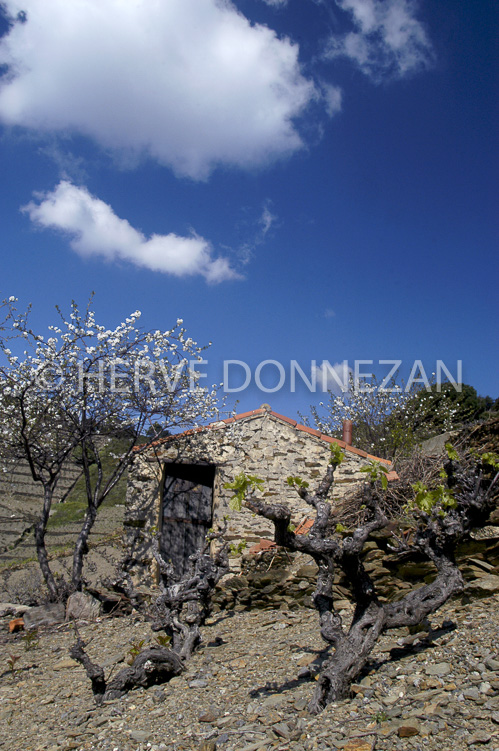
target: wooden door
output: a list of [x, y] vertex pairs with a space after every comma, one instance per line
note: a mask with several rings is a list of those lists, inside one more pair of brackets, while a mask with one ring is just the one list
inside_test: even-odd
[[161, 546], [161, 551], [164, 558], [172, 563], [176, 574], [180, 576], [187, 571], [189, 556], [198, 551], [204, 543], [205, 537], [212, 523], [213, 488], [215, 468], [208, 465], [167, 465], [165, 469], [165, 477], [163, 493], [163, 504]]

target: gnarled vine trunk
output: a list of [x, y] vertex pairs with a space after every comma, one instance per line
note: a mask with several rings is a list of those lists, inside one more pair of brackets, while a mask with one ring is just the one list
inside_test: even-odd
[[70, 649], [70, 656], [84, 667], [92, 685], [92, 690], [97, 704], [121, 697], [133, 688], [142, 687], [146, 688], [153, 685], [164, 683], [181, 673], [184, 669], [184, 664], [180, 657], [171, 650], [157, 646], [153, 646], [142, 651], [136, 658], [131, 666], [124, 668], [110, 681], [106, 682], [103, 668], [99, 665], [92, 662], [84, 650], [86, 644], [79, 637], [77, 641]]
[[[387, 526], [388, 520], [380, 508], [377, 496], [378, 490], [374, 480], [366, 487], [365, 504], [370, 513], [371, 519], [357, 528], [351, 536], [343, 538], [333, 530], [330, 518], [332, 506], [326, 498], [333, 485], [335, 470], [339, 463], [333, 459], [315, 493], [311, 493], [298, 478], [292, 478], [299, 494], [317, 513], [308, 535], [297, 535], [290, 529], [291, 511], [281, 504], [267, 504], [253, 496], [246, 501], [247, 508], [273, 522], [276, 543], [290, 550], [308, 554], [316, 561], [319, 571], [313, 600], [320, 617], [321, 637], [335, 650], [323, 665], [309, 709], [313, 713], [319, 712], [330, 702], [344, 698], [348, 695], [351, 683], [360, 675], [381, 634], [388, 629], [418, 624], [463, 588], [463, 580], [455, 561], [454, 552], [457, 542], [467, 535], [471, 529], [484, 523], [491, 509], [491, 490], [499, 475], [486, 481], [480, 465], [475, 470], [464, 470], [452, 460], [445, 465], [448, 487], [452, 489], [454, 506], [443, 511], [438, 505], [426, 512], [414, 507], [413, 513], [414, 532], [410, 543], [403, 539], [394, 540], [393, 552], [421, 552], [434, 563], [438, 573], [434, 581], [412, 591], [396, 602], [384, 603], [379, 601], [374, 583], [364, 567], [361, 556], [366, 540], [371, 533]], [[350, 585], [355, 605], [352, 621], [347, 631], [334, 605], [333, 584], [336, 567], [342, 570]]]
[[[173, 569], [161, 556], [157, 539], [154, 549], [162, 577], [160, 583], [161, 592], [150, 610], [144, 613], [152, 622], [152, 631], [164, 630], [171, 639], [171, 649], [153, 645], [140, 652], [131, 666], [123, 669], [110, 681], [106, 681], [103, 668], [90, 660], [85, 651], [85, 644], [79, 637], [70, 650], [70, 656], [84, 666], [97, 703], [121, 696], [136, 687], [145, 687], [166, 682], [183, 671], [186, 663], [201, 641], [201, 630], [211, 610], [211, 596], [218, 581], [229, 569], [227, 552], [228, 544], [223, 539], [226, 523], [221, 531], [209, 533], [202, 549], [190, 557], [188, 571], [178, 581], [174, 576]], [[145, 610], [128, 574], [122, 571], [114, 586], [142, 610]], [[219, 549], [212, 555], [208, 552], [213, 541], [219, 541]]]

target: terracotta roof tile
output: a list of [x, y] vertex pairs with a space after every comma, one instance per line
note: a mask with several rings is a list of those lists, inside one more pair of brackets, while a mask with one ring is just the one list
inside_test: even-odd
[[272, 415], [280, 420], [289, 424], [295, 427], [298, 425], [297, 421], [287, 417], [275, 412], [271, 412]]
[[321, 440], [322, 440], [329, 443], [335, 443], [341, 447], [342, 448], [348, 448], [348, 445], [343, 441], [324, 434], [320, 435]]
[[[350, 452], [360, 456], [364, 458], [367, 458], [368, 456], [367, 452], [357, 448], [350, 445], [344, 447]], [[380, 459], [379, 459], [381, 461], [385, 461]]]
[[259, 542], [255, 545], [251, 547], [248, 551], [249, 554], [255, 554], [272, 549], [277, 547], [276, 543], [272, 541], [267, 539], [261, 538]]
[[296, 429], [307, 433], [311, 435], [313, 435], [319, 438], [321, 437], [321, 433], [317, 430], [304, 425], [298, 424], [297, 423], [296, 428]]
[[380, 458], [375, 456], [368, 453], [367, 452], [366, 457], [372, 460], [381, 462], [387, 464], [391, 464], [390, 460]]
[[236, 415], [231, 419], [235, 420], [233, 421], [238, 420], [255, 415], [259, 414], [263, 414], [267, 411], [263, 409], [259, 409], [255, 410], [242, 413]]
[[310, 530], [313, 525], [315, 520], [312, 518], [308, 518], [303, 521], [297, 526], [295, 530], [295, 534], [305, 534]]

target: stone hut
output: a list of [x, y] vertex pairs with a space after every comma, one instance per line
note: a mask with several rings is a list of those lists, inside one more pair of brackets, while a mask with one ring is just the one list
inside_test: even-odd
[[153, 535], [160, 532], [161, 550], [166, 559], [171, 561], [178, 572], [183, 572], [189, 555], [199, 548], [208, 529], [226, 514], [230, 516], [227, 537], [236, 543], [243, 540], [252, 545], [264, 538], [272, 539], [272, 524], [246, 510], [235, 512], [228, 507], [234, 493], [223, 486], [241, 472], [257, 476], [265, 482], [262, 488], [263, 496], [287, 503], [293, 511], [293, 523], [298, 525], [310, 515], [310, 508], [286, 482], [288, 475], [299, 476], [313, 485], [324, 476], [331, 455], [330, 444], [337, 443], [345, 450], [345, 459], [338, 469], [332, 495], [339, 500], [353, 484], [365, 479], [360, 469], [374, 459], [390, 466], [389, 460], [381, 459], [272, 411], [267, 404], [258, 409], [160, 440], [144, 453], [139, 451], [129, 471], [125, 517], [125, 541], [129, 569], [136, 579], [149, 580], [158, 576], [151, 550]]

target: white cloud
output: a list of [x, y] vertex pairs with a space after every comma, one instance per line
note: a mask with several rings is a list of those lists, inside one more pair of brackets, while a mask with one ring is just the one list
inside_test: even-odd
[[272, 213], [270, 209], [271, 201], [267, 200], [264, 205], [262, 213], [259, 220], [259, 224], [261, 229], [260, 234], [260, 238], [261, 242], [262, 242], [274, 223], [278, 219], [277, 215]]
[[341, 112], [342, 106], [342, 92], [340, 88], [326, 83], [322, 83], [321, 86], [324, 102], [325, 100], [326, 111], [330, 118]]
[[263, 0], [266, 4], [272, 7], [283, 7], [287, 5], [288, 1], [289, 0]]
[[[268, 234], [279, 219], [278, 215], [272, 212], [272, 200], [266, 199], [263, 204], [262, 210], [258, 218], [248, 222], [247, 218], [242, 224], [245, 232], [248, 236], [239, 246], [236, 251], [238, 259], [241, 265], [246, 265], [250, 262], [254, 255], [255, 250], [266, 242]], [[251, 233], [247, 231], [248, 223], [251, 228]]]
[[378, 82], [386, 78], [400, 78], [410, 73], [430, 67], [434, 57], [432, 47], [423, 27], [415, 17], [416, 6], [413, 0], [336, 0], [336, 5], [351, 14], [356, 30], [342, 36], [334, 35], [330, 37], [326, 52], [327, 58], [347, 57], [359, 66], [362, 72]]
[[17, 125], [43, 132], [80, 133], [90, 137], [104, 148], [152, 158], [183, 175], [204, 180], [217, 165], [233, 165], [244, 168], [262, 164], [291, 153], [304, 146], [294, 122], [319, 95], [312, 81], [302, 76], [298, 60], [298, 46], [286, 38], [280, 39], [268, 26], [252, 25], [229, 0], [60, 0], [2, 0], [2, 5], [13, 20], [20, 11], [26, 11], [26, 22], [16, 21], [0, 40], [0, 64], [9, 68], [0, 80], [0, 121], [8, 125]]
[[52, 161], [58, 168], [60, 177], [69, 181], [84, 182], [88, 179], [88, 175], [84, 165], [85, 161], [82, 157], [74, 155], [70, 151], [66, 150], [55, 140], [39, 147], [39, 153]]
[[324, 391], [330, 391], [336, 394], [346, 393], [349, 387], [349, 376], [353, 372], [349, 366], [346, 360], [341, 363], [336, 363], [332, 366], [329, 361], [323, 361], [320, 366], [313, 366], [312, 371], [315, 378], [320, 389]]
[[121, 260], [130, 262], [137, 266], [181, 277], [201, 274], [208, 282], [215, 283], [240, 277], [231, 267], [227, 259], [222, 257], [214, 258], [210, 243], [193, 232], [190, 237], [182, 237], [172, 233], [167, 235], [153, 235], [149, 238], [116, 215], [108, 204], [90, 194], [85, 188], [76, 186], [67, 181], [61, 181], [52, 192], [36, 195], [38, 202], [31, 202], [22, 209], [38, 227], [63, 231], [70, 236], [70, 245], [81, 257], [98, 256], [111, 261]]

